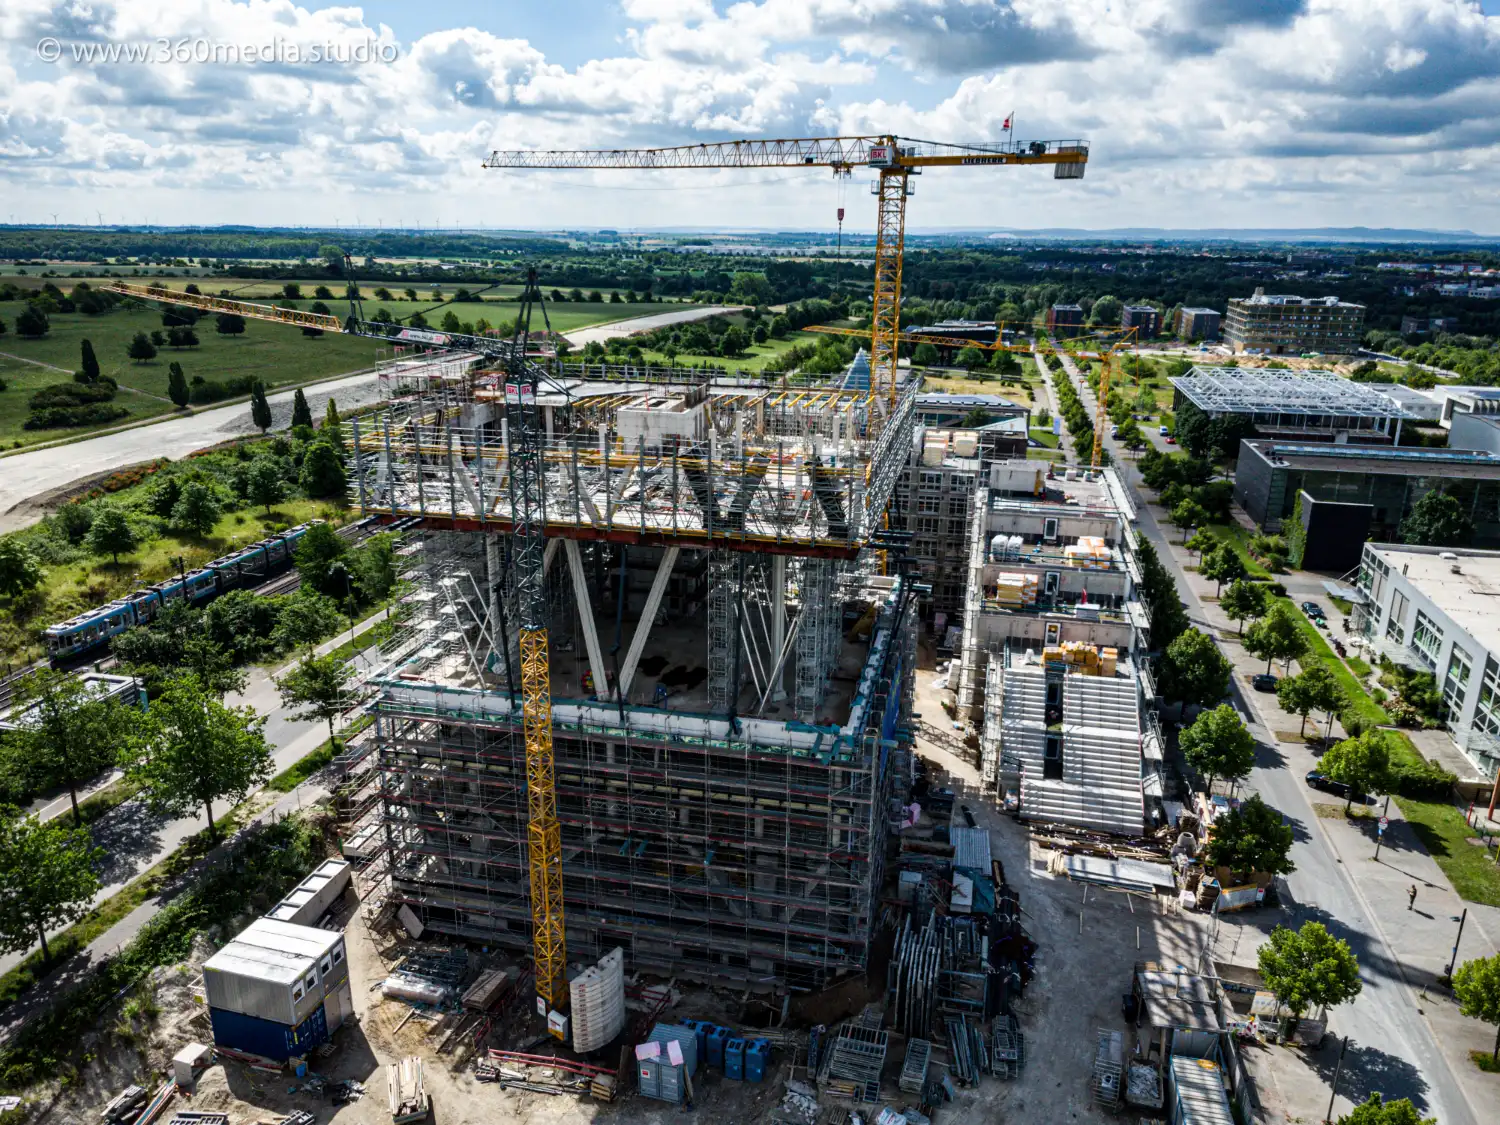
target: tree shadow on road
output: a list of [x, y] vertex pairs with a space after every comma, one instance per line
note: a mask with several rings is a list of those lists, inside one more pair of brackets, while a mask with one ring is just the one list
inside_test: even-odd
[[[1364, 1103], [1371, 1093], [1381, 1093], [1387, 1101], [1406, 1098], [1424, 1115], [1430, 1111], [1426, 1098], [1430, 1086], [1417, 1067], [1407, 1060], [1351, 1039], [1339, 1071], [1338, 1094], [1356, 1104]], [[1318, 1050], [1307, 1052], [1307, 1061], [1325, 1082], [1331, 1083], [1338, 1063], [1341, 1040], [1330, 1034]]]
[[164, 822], [161, 817], [150, 812], [142, 801], [134, 800], [122, 805], [92, 827], [92, 837], [96, 845], [104, 850], [105, 856], [99, 872], [100, 881], [106, 886], [132, 878], [154, 860], [161, 846], [160, 831]]

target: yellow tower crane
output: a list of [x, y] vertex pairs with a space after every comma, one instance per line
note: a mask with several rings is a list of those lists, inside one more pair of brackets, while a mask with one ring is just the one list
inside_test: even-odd
[[1088, 157], [1088, 144], [1080, 140], [957, 144], [915, 140], [889, 135], [734, 141], [659, 148], [600, 150], [497, 150], [483, 163], [487, 169], [618, 169], [653, 170], [783, 167], [826, 167], [841, 175], [861, 166], [876, 169], [879, 179], [872, 189], [878, 200], [871, 338], [871, 389], [894, 401], [897, 388], [897, 361], [906, 202], [913, 189], [909, 179], [929, 167], [965, 167], [1052, 164], [1057, 179], [1082, 179]]

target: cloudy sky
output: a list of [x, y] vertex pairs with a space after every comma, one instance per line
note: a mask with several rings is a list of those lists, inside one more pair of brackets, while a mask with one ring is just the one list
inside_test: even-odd
[[[1003, 119], [1014, 111], [1017, 139], [1084, 138], [1093, 146], [1086, 180], [1054, 183], [1048, 168], [936, 170], [922, 177], [909, 219], [914, 227], [1398, 225], [1500, 233], [1493, 200], [1500, 166], [1500, 0], [742, 0], [381, 1], [343, 6], [269, 0], [3, 0], [0, 20], [0, 221], [329, 224], [521, 227], [831, 227], [841, 190], [826, 171], [510, 173], [479, 168], [490, 149], [684, 144], [703, 140], [886, 132], [945, 141], [1001, 139]], [[873, 225], [865, 173], [844, 187], [852, 230]]]

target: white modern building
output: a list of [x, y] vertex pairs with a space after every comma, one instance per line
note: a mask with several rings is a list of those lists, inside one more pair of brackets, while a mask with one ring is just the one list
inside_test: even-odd
[[1363, 635], [1375, 652], [1399, 663], [1433, 673], [1443, 697], [1448, 725], [1456, 745], [1480, 776], [1495, 778], [1500, 759], [1500, 552], [1366, 543], [1357, 582], [1369, 601], [1354, 606], [1350, 625]]
[[1141, 831], [1149, 798], [1160, 795], [1161, 739], [1147, 704], [1155, 694], [1143, 658], [1149, 621], [1137, 593], [1139, 576], [1133, 556], [1135, 511], [1113, 469], [1086, 478], [1079, 469], [1059, 473], [1042, 462], [1006, 461], [989, 465], [974, 505], [957, 694], [958, 714], [979, 719], [982, 778], [1023, 817], [1125, 834]]

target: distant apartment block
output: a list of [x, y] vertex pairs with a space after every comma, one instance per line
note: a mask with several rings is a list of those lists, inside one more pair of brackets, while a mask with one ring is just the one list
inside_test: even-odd
[[1160, 332], [1162, 319], [1160, 311], [1153, 306], [1147, 305], [1128, 305], [1123, 308], [1121, 324], [1122, 328], [1137, 328], [1137, 339], [1155, 338]]
[[1400, 332], [1403, 336], [1428, 334], [1453, 333], [1458, 332], [1458, 318], [1450, 316], [1429, 318], [1407, 315], [1402, 316]]
[[1295, 355], [1309, 352], [1351, 354], [1359, 348], [1364, 325], [1365, 306], [1331, 297], [1307, 298], [1291, 295], [1269, 295], [1258, 287], [1252, 297], [1230, 299], [1224, 330], [1225, 340], [1238, 352], [1253, 352], [1275, 355]]
[[1076, 304], [1055, 304], [1047, 311], [1046, 324], [1049, 330], [1055, 330], [1067, 328], [1081, 328], [1084, 324], [1084, 314], [1081, 306]]
[[1200, 307], [1184, 307], [1178, 310], [1176, 329], [1177, 335], [1184, 339], [1207, 341], [1216, 341], [1220, 335], [1221, 314], [1216, 310]]

